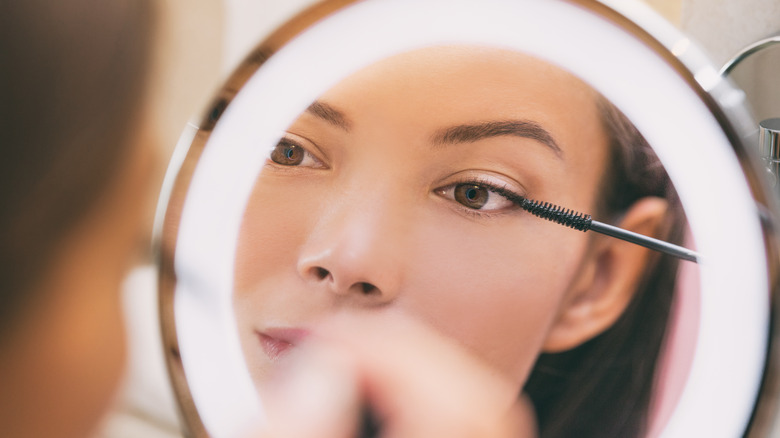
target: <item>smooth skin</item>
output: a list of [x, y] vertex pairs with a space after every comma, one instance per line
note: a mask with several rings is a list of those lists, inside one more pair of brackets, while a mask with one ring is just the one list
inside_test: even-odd
[[[648, 250], [617, 240], [571, 230], [526, 214], [500, 194], [505, 192], [548, 201], [580, 211], [597, 211], [600, 183], [607, 169], [607, 143], [592, 89], [572, 75], [546, 63], [518, 53], [491, 48], [437, 47], [401, 54], [363, 69], [328, 91], [291, 125], [259, 176], [245, 214], [237, 250], [234, 303], [243, 350], [254, 380], [262, 394], [277, 362], [260, 347], [259, 335], [278, 328], [314, 329], [324, 317], [347, 313], [393, 314], [411, 318], [461, 346], [503, 379], [518, 395], [539, 353], [569, 350], [604, 331], [621, 315], [634, 293], [648, 257]], [[653, 236], [666, 210], [665, 200], [645, 197], [628, 210], [617, 226]]]

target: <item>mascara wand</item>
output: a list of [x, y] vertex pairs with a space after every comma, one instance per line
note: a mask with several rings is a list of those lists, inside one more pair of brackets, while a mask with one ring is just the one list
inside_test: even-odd
[[517, 203], [521, 208], [538, 217], [584, 232], [590, 230], [613, 237], [689, 261], [698, 263], [701, 257], [694, 251], [663, 241], [593, 220], [590, 215], [563, 208], [547, 202], [542, 202], [521, 198]]

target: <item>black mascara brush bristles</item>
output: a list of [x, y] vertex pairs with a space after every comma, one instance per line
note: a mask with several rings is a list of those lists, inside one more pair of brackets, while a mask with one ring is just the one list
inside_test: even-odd
[[591, 215], [581, 213], [546, 202], [541, 202], [522, 198], [518, 205], [523, 209], [536, 216], [580, 231], [587, 231], [591, 228], [592, 220]]
[[560, 224], [583, 232], [587, 231], [591, 228], [592, 220], [591, 215], [579, 213], [573, 210], [563, 208], [550, 203], [531, 200], [507, 190], [499, 188], [493, 188], [496, 192], [524, 210], [540, 218]]

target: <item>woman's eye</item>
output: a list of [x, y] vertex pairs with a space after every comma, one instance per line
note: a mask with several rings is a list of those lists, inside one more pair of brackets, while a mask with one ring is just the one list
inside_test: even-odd
[[441, 190], [440, 193], [444, 197], [452, 199], [466, 207], [473, 210], [496, 211], [512, 207], [514, 203], [502, 195], [498, 193], [496, 189], [487, 185], [472, 183], [458, 183]]
[[478, 185], [464, 184], [455, 185], [454, 196], [456, 201], [470, 208], [477, 209], [482, 209], [490, 197], [490, 193], [487, 188]]
[[295, 166], [318, 167], [319, 161], [314, 156], [301, 146], [287, 139], [281, 139], [274, 148], [271, 153], [270, 158], [273, 162], [283, 166]]

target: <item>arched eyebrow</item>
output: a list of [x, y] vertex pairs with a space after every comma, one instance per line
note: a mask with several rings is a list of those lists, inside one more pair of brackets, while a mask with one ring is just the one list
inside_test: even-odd
[[348, 132], [351, 128], [351, 123], [344, 113], [327, 103], [317, 100], [308, 107], [306, 111], [307, 112], [327, 122]]
[[549, 132], [536, 122], [529, 120], [509, 120], [505, 121], [490, 121], [473, 124], [458, 125], [441, 129], [434, 134], [431, 140], [434, 146], [443, 146], [451, 144], [470, 143], [489, 138], [503, 136], [515, 136], [535, 140], [546, 146], [562, 159], [563, 151]]

